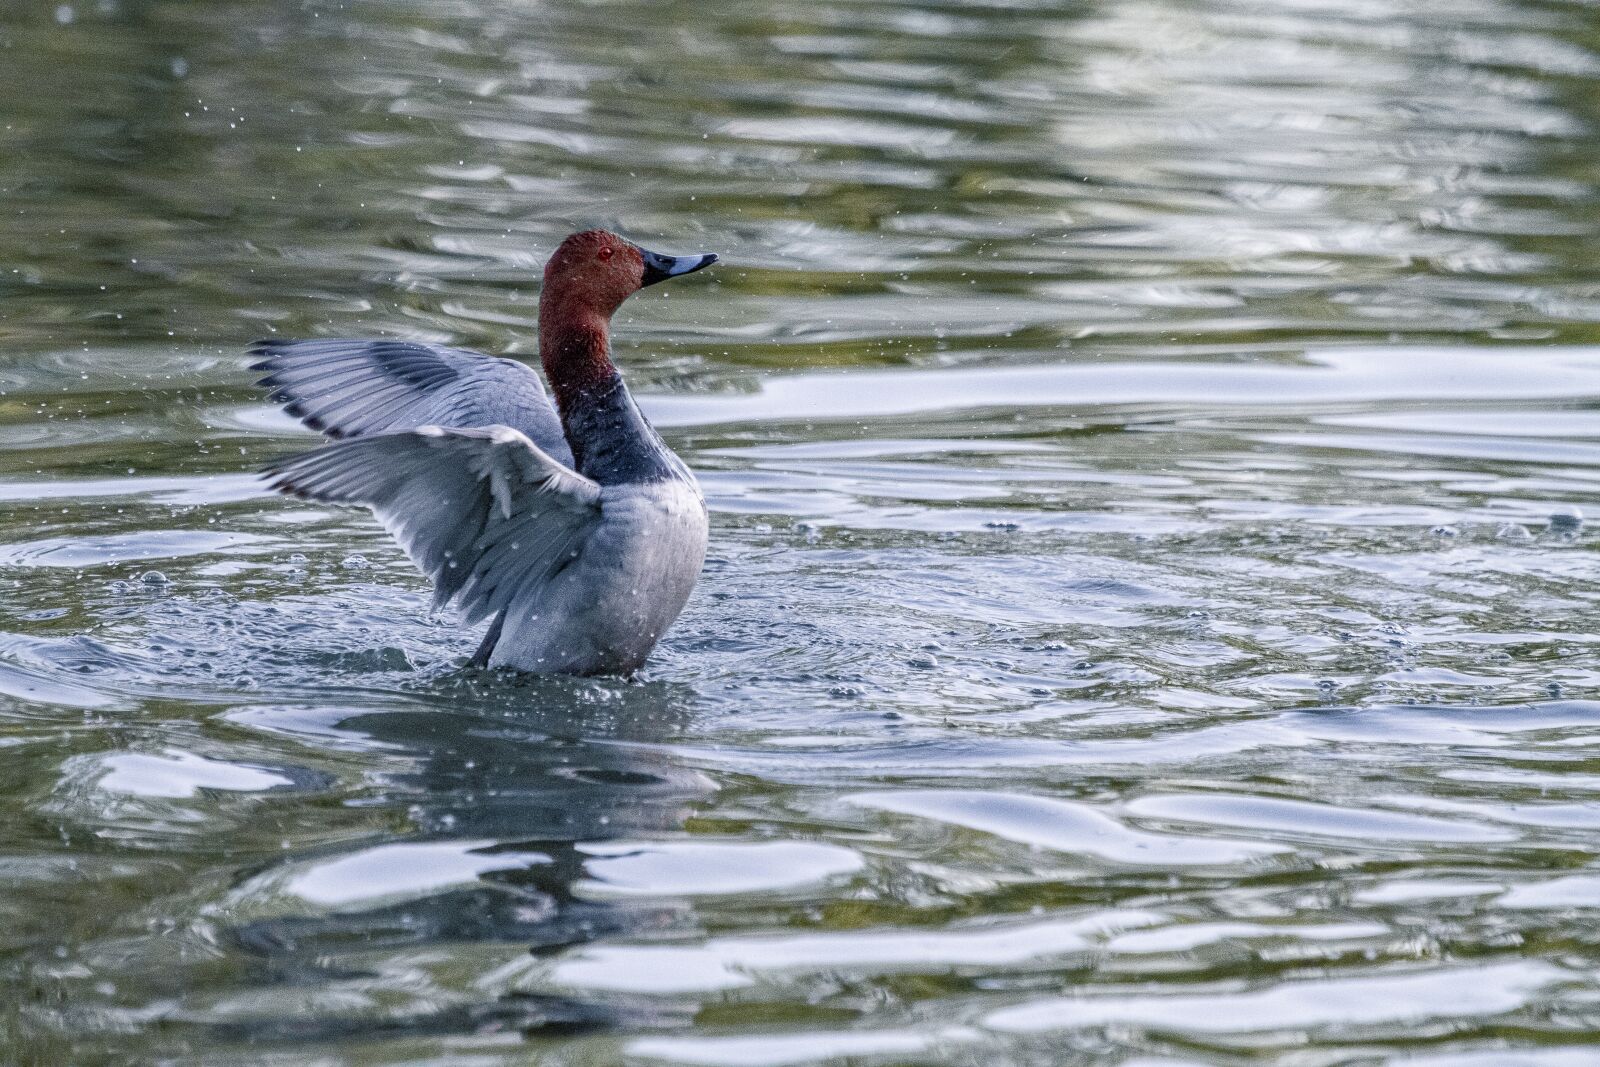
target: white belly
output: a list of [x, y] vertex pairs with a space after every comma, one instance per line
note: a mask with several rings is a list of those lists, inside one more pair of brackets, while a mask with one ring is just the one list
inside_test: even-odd
[[606, 487], [601, 494], [602, 521], [571, 564], [544, 587], [512, 602], [499, 639], [490, 656], [489, 665], [539, 673], [627, 673], [637, 669], [680, 613], [702, 568], [709, 528], [703, 500], [692, 482], [673, 481]]

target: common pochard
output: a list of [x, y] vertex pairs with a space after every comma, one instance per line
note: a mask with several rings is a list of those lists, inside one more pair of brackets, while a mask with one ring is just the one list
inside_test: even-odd
[[555, 404], [532, 369], [520, 362], [457, 348], [387, 340], [267, 340], [251, 348], [273, 401], [336, 442], [267, 466], [273, 488], [308, 500], [369, 507], [435, 586], [435, 606], [456, 602], [469, 623], [492, 620], [472, 664], [540, 673], [630, 673], [639, 668], [683, 608], [702, 566], [709, 531], [704, 500], [692, 473], [640, 413], [610, 356], [610, 317], [627, 297], [644, 287], [699, 270], [717, 261], [715, 253], [669, 256], [647, 251], [608, 231], [591, 230], [566, 237], [545, 268], [539, 311], [539, 353]]

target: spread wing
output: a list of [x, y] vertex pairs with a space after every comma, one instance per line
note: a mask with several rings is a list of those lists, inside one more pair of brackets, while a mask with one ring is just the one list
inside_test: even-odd
[[570, 564], [600, 521], [600, 486], [553, 459], [517, 430], [502, 425], [467, 429], [424, 426], [415, 430], [356, 438], [276, 461], [265, 468], [274, 488], [309, 500], [369, 506], [414, 562], [436, 585], [436, 607], [455, 598], [471, 623], [498, 612], [522, 594], [536, 590]]
[[538, 374], [522, 363], [469, 350], [413, 342], [369, 339], [296, 341], [271, 339], [254, 343], [251, 369], [265, 372], [259, 383], [272, 391], [270, 399], [310, 427], [335, 438], [356, 437], [432, 424], [451, 426], [507, 425], [520, 431], [548, 454], [569, 465], [572, 460], [558, 417]]

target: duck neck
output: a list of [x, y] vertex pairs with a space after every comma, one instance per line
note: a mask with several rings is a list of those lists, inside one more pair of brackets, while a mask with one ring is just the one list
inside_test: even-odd
[[583, 404], [587, 395], [603, 391], [620, 377], [610, 357], [609, 318], [587, 309], [566, 307], [559, 293], [548, 293], [541, 300], [539, 314], [539, 348], [541, 361], [564, 423], [573, 409]]
[[675, 476], [680, 465], [638, 410], [610, 357], [609, 318], [592, 312], [567, 310], [548, 296], [541, 300], [539, 348], [542, 362], [578, 472], [603, 485], [658, 481]]

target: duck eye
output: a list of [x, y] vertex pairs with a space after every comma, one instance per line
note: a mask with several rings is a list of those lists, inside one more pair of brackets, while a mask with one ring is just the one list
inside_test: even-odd
[[599, 259], [603, 261], [608, 260], [613, 256], [613, 248], [606, 246], [600, 249], [597, 254]]

